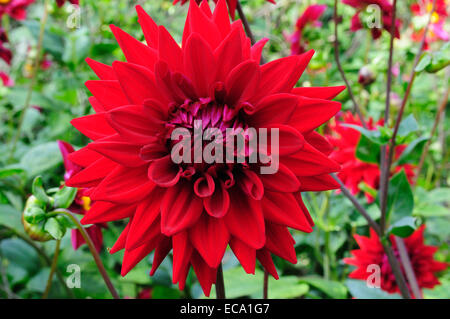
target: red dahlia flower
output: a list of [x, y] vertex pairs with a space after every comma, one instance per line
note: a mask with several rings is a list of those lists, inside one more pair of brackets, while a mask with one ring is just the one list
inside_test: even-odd
[[[233, 20], [235, 16], [235, 12], [237, 5], [238, 0], [226, 0], [226, 1], [228, 5], [229, 11], [232, 18]], [[179, 3], [182, 5], [183, 5], [190, 0], [173, 0], [173, 4], [175, 5], [175, 4]], [[203, 0], [195, 0], [198, 5], [200, 5], [201, 4]], [[276, 3], [275, 0], [265, 0], [274, 4]], [[219, 0], [214, 0], [215, 3], [219, 2], [217, 1]], [[209, 0], [205, 0], [207, 1]]]
[[[374, 273], [368, 270], [368, 265], [378, 265], [380, 268], [380, 285], [382, 289], [390, 293], [397, 293], [399, 290], [395, 278], [380, 240], [374, 230], [370, 229], [370, 237], [361, 236], [356, 234], [353, 236], [361, 249], [351, 250], [353, 257], [349, 258], [343, 258], [345, 263], [358, 267], [350, 273], [349, 277], [355, 279], [367, 280], [369, 276]], [[424, 245], [424, 235], [425, 225], [423, 225], [408, 237], [403, 239], [419, 286], [421, 288], [432, 288], [440, 283], [435, 273], [447, 269], [447, 264], [433, 259], [433, 255], [438, 249], [437, 247]], [[396, 242], [392, 235], [390, 239], [396, 258], [400, 259], [396, 246]]]
[[288, 41], [291, 42], [291, 54], [300, 54], [306, 52], [306, 43], [302, 43], [302, 36], [304, 28], [309, 24], [315, 27], [320, 27], [322, 23], [318, 20], [326, 9], [327, 5], [309, 5], [303, 13], [301, 17], [296, 21], [295, 31], [292, 35], [288, 36]]
[[[383, 28], [390, 33], [391, 29], [392, 13], [393, 9], [392, 5], [389, 0], [342, 0], [343, 3], [353, 7], [357, 10], [351, 21], [351, 31], [356, 31], [363, 28], [363, 24], [361, 21], [360, 14], [370, 5], [376, 5], [380, 9], [381, 19], [380, 23], [381, 23]], [[377, 40], [381, 35], [381, 29], [375, 27], [371, 29], [372, 37]], [[396, 19], [395, 24], [395, 37], [400, 39], [399, 27], [400, 29], [401, 21], [398, 19]], [[376, 15], [376, 12], [372, 12], [372, 14]], [[373, 18], [376, 20], [376, 17]]]
[[[330, 124], [330, 130], [332, 133], [328, 138], [330, 143], [334, 146], [334, 151], [330, 157], [342, 165], [342, 169], [338, 176], [354, 195], [360, 193], [360, 184], [365, 183], [369, 188], [378, 189], [380, 176], [380, 169], [378, 165], [361, 161], [356, 156], [356, 150], [361, 134], [356, 130], [350, 127], [343, 126], [342, 124], [349, 124], [362, 126], [359, 118], [348, 111], [342, 115], [342, 119], [336, 119], [334, 124]], [[403, 168], [409, 180], [414, 176], [413, 165], [408, 164], [399, 165], [394, 169], [393, 173], [399, 172]], [[367, 126], [369, 130], [375, 130], [377, 126], [383, 126], [383, 119], [374, 124], [372, 117], [367, 122]], [[398, 158], [407, 145], [399, 145], [396, 147], [395, 158]], [[366, 192], [365, 194], [369, 203], [373, 202], [374, 198], [370, 193]]]
[[18, 20], [22, 20], [26, 19], [26, 8], [34, 2], [36, 0], [0, 0], [0, 18], [5, 14], [7, 14], [13, 18], [14, 19]]
[[[428, 48], [430, 42], [433, 42], [439, 40], [445, 41], [449, 41], [450, 37], [449, 33], [445, 29], [445, 23], [447, 19], [448, 15], [447, 10], [447, 5], [445, 0], [437, 0], [435, 10], [432, 14], [428, 33], [425, 39], [425, 48]], [[433, 0], [419, 0], [416, 4], [411, 5], [411, 9], [414, 15], [420, 17], [424, 16], [428, 16], [432, 9], [433, 5]], [[424, 27], [414, 32], [412, 37], [414, 41], [421, 41], [424, 31]]]
[[[62, 7], [66, 1], [67, 0], [56, 0], [56, 2], [58, 6], [58, 7]], [[70, 3], [74, 5], [79, 5], [79, 0], [69, 0]]]
[[[112, 67], [90, 60], [86, 60], [101, 80], [85, 83], [93, 95], [90, 101], [96, 113], [71, 121], [75, 127], [94, 141], [84, 148], [69, 155], [71, 161], [84, 168], [67, 181], [69, 186], [89, 188], [89, 195], [95, 202], [81, 223], [98, 223], [129, 218], [128, 224], [112, 248], [111, 253], [125, 249], [121, 275], [126, 275], [137, 263], [155, 249], [151, 276], [173, 248], [173, 281], [183, 289], [188, 272], [192, 265], [206, 296], [216, 279], [216, 273], [228, 244], [247, 273], [254, 273], [256, 258], [271, 275], [278, 276], [271, 257], [273, 253], [295, 264], [296, 258], [293, 239], [287, 227], [311, 233], [313, 223], [300, 195], [301, 191], [318, 191], [339, 188], [329, 173], [338, 171], [339, 165], [328, 158], [332, 146], [314, 130], [340, 110], [340, 103], [331, 101], [344, 87], [293, 88], [312, 57], [313, 52], [282, 58], [260, 66], [261, 51], [267, 40], [261, 40], [252, 47], [240, 20], [230, 23], [225, 1], [219, 0], [213, 13], [205, 1], [199, 8], [195, 1], [191, 1], [180, 47], [163, 26], [156, 25], [140, 6], [136, 7], [139, 19], [147, 44], [142, 43], [115, 26], [111, 28], [128, 62], [113, 62]], [[232, 149], [235, 155], [245, 153], [244, 163], [201, 162], [175, 164], [170, 154], [182, 144], [170, 139], [174, 129], [197, 130], [200, 119], [204, 130], [215, 128], [220, 131], [231, 128], [247, 131], [251, 128], [279, 128], [279, 149], [260, 154], [270, 159], [279, 154], [279, 171], [271, 175], [260, 175], [261, 163], [251, 163], [247, 158], [259, 148]]]
[[[58, 145], [63, 158], [64, 165], [66, 170], [64, 176], [65, 182], [74, 175], [81, 171], [81, 167], [75, 164], [68, 159], [68, 155], [74, 152], [72, 145], [63, 141], [58, 141]], [[77, 192], [76, 197], [73, 203], [69, 208], [71, 212], [84, 215], [91, 209], [91, 200], [86, 194], [88, 189], [84, 188], [79, 188]], [[91, 238], [98, 252], [100, 251], [103, 243], [103, 237], [101, 228], [105, 228], [106, 224], [100, 223], [84, 228]], [[76, 250], [82, 245], [86, 243], [78, 229], [73, 229], [71, 235], [73, 249]]]
[[0, 71], [0, 78], [2, 81], [3, 86], [7, 87], [11, 87], [14, 86], [14, 82], [9, 76], [9, 75], [4, 72]]

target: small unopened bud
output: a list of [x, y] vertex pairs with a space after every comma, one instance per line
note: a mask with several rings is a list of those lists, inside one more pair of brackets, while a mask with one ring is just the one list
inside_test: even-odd
[[358, 81], [361, 85], [366, 86], [372, 84], [375, 80], [376, 77], [374, 73], [369, 67], [365, 66], [364, 66], [359, 70], [359, 74]]

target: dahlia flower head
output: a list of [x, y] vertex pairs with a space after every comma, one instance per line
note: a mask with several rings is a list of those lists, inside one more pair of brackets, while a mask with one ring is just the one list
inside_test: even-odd
[[[235, 12], [237, 5], [238, 0], [226, 0], [229, 10], [230, 14], [233, 20], [235, 17]], [[190, 0], [173, 0], [173, 4], [176, 5], [174, 4], [180, 3], [182, 6]], [[275, 0], [265, 0], [274, 4], [276, 3]], [[203, 0], [195, 0], [197, 3], [198, 4], [200, 5]], [[214, 0], [215, 3], [219, 2], [217, 1], [219, 0]]]
[[[209, 294], [228, 244], [247, 273], [254, 273], [257, 259], [272, 276], [279, 278], [272, 259], [273, 254], [296, 264], [295, 242], [287, 227], [306, 232], [312, 232], [313, 222], [301, 198], [301, 192], [334, 189], [340, 187], [329, 174], [339, 170], [340, 165], [327, 157], [333, 149], [325, 138], [314, 131], [339, 111], [340, 103], [331, 101], [344, 87], [293, 88], [312, 57], [313, 51], [297, 56], [291, 56], [260, 65], [261, 52], [267, 40], [263, 39], [251, 47], [240, 20], [230, 22], [225, 0], [219, 0], [213, 13], [205, 0], [200, 6], [191, 0], [180, 47], [163, 26], [158, 26], [140, 6], [135, 7], [147, 44], [139, 41], [115, 26], [111, 28], [128, 62], [116, 61], [110, 66], [88, 59], [89, 64], [101, 80], [85, 82], [93, 96], [89, 99], [96, 113], [72, 120], [72, 124], [94, 142], [68, 156], [71, 161], [84, 168], [66, 182], [68, 186], [89, 188], [88, 193], [94, 204], [80, 222], [86, 224], [128, 219], [127, 225], [111, 249], [111, 253], [125, 249], [121, 273], [124, 277], [136, 264], [154, 250], [151, 276], [166, 256], [173, 250], [173, 282], [183, 289], [191, 265], [205, 294]], [[181, 144], [169, 139], [176, 128], [199, 129], [193, 126], [200, 119], [203, 127], [220, 129], [279, 128], [279, 150], [272, 149], [262, 155], [272, 158], [276, 152], [279, 156], [279, 170], [274, 174], [260, 174], [261, 163], [249, 163], [246, 156], [255, 150], [244, 149], [245, 163], [175, 163], [171, 157], [172, 150]]]
[[316, 5], [309, 5], [298, 19], [296, 23], [294, 33], [286, 37], [291, 44], [291, 54], [303, 54], [306, 50], [306, 43], [302, 39], [303, 32], [305, 28], [309, 25], [315, 27], [319, 27], [322, 25], [319, 20], [321, 16], [328, 6], [324, 5]]
[[[390, 33], [391, 29], [392, 16], [393, 6], [389, 0], [342, 0], [343, 3], [348, 5], [356, 9], [356, 13], [354, 15], [351, 20], [351, 31], [356, 31], [364, 28], [364, 26], [360, 16], [363, 11], [367, 9], [368, 6], [372, 5], [376, 5], [380, 9], [381, 19], [380, 23], [381, 23], [383, 29]], [[374, 27], [370, 29], [373, 39], [378, 39], [382, 33], [382, 29]], [[395, 31], [394, 35], [396, 38], [400, 38], [400, 31], [401, 19], [395, 19]], [[376, 12], [372, 12], [372, 14], [376, 14]]]
[[[356, 157], [356, 151], [361, 135], [362, 134], [353, 128], [345, 126], [347, 124], [362, 126], [361, 121], [358, 116], [354, 115], [349, 111], [337, 116], [334, 122], [329, 124], [329, 130], [331, 133], [328, 137], [329, 142], [333, 145], [334, 149], [331, 158], [342, 165], [342, 169], [337, 175], [354, 196], [361, 192], [360, 184], [364, 183], [369, 187], [375, 190], [379, 189], [380, 177], [380, 168], [378, 164], [364, 162]], [[404, 169], [410, 183], [414, 175], [414, 165], [410, 164], [397, 165], [393, 170], [392, 174], [399, 172]], [[368, 130], [374, 130], [379, 126], [384, 126], [383, 118], [374, 124], [373, 118], [369, 118], [366, 122]], [[394, 156], [396, 160], [402, 153], [407, 145], [397, 145]], [[374, 202], [374, 198], [369, 192], [365, 192], [366, 199], [370, 203]]]
[[28, 6], [32, 4], [35, 0], [0, 0], [0, 19], [5, 14], [9, 15], [12, 18], [18, 20], [25, 20], [27, 15], [26, 10]]
[[[351, 250], [352, 257], [348, 258], [344, 258], [344, 263], [358, 267], [350, 273], [349, 277], [355, 279], [366, 280], [374, 273], [367, 270], [369, 265], [379, 265], [381, 278], [380, 283], [381, 289], [389, 293], [399, 293], [400, 291], [396, 283], [395, 277], [390, 266], [387, 255], [385, 253], [381, 242], [378, 236], [374, 230], [370, 227], [370, 236], [366, 237], [355, 234], [354, 237], [360, 249]], [[434, 255], [438, 249], [437, 247], [424, 244], [424, 235], [425, 225], [424, 224], [408, 237], [403, 239], [418, 283], [419, 288], [432, 288], [440, 283], [435, 273], [445, 270], [448, 266], [447, 263], [441, 262], [434, 260]], [[390, 240], [396, 257], [400, 262], [400, 257], [394, 237], [390, 235]], [[412, 290], [409, 289], [412, 296], [413, 296]]]
[[[450, 37], [449, 33], [445, 29], [445, 23], [448, 16], [446, 0], [437, 0], [436, 3], [435, 10], [432, 14], [428, 33], [425, 39], [425, 48], [427, 49], [430, 42], [434, 42], [439, 40], [444, 41], [449, 41]], [[419, 1], [411, 5], [411, 10], [414, 16], [422, 17], [423, 16], [428, 16], [431, 11], [433, 7], [433, 0], [419, 0]], [[412, 38], [415, 41], [420, 41], [422, 38], [424, 32], [424, 28], [423, 28], [414, 32]]]
[[[63, 141], [58, 141], [58, 145], [63, 159], [65, 170], [64, 179], [65, 181], [75, 174], [81, 171], [81, 167], [75, 164], [68, 159], [68, 155], [75, 151], [72, 145]], [[88, 188], [78, 188], [74, 201], [68, 209], [73, 213], [84, 215], [88, 212], [91, 206], [91, 199], [86, 195]], [[101, 249], [103, 244], [103, 239], [102, 228], [106, 228], [106, 224], [102, 223], [98, 224], [94, 224], [88, 227], [85, 227], [85, 230], [89, 235], [98, 253]], [[78, 229], [72, 229], [71, 234], [72, 247], [75, 251], [81, 246], [86, 243], [81, 233]]]

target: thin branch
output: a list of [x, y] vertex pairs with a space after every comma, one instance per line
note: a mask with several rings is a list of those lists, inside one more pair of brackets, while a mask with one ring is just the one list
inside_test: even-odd
[[268, 272], [266, 271], [264, 271], [264, 275], [263, 290], [263, 299], [268, 299]]
[[393, 273], [395, 277], [397, 285], [400, 291], [403, 298], [407, 299], [411, 299], [411, 296], [409, 290], [402, 272], [400, 264], [394, 253], [392, 248], [389, 243], [383, 243], [383, 247], [386, 254]]
[[335, 174], [331, 174], [332, 177], [340, 184], [342, 193], [351, 201], [354, 206], [358, 211], [367, 221], [370, 226], [374, 229], [377, 234], [381, 237], [380, 227], [379, 226], [370, 216], [366, 210], [359, 202], [351, 193], [350, 191], [343, 183]]
[[248, 21], [243, 11], [240, 1], [237, 1], [236, 6], [239, 16], [242, 22], [246, 33], [249, 38], [250, 38], [251, 42], [252, 45], [256, 43], [255, 38], [252, 32]]
[[334, 13], [333, 17], [334, 21], [334, 53], [337, 66], [340, 73], [344, 81], [350, 97], [353, 103], [354, 108], [360, 120], [363, 127], [367, 129], [367, 125], [364, 119], [360, 108], [356, 100], [350, 85], [347, 79], [344, 71], [341, 64], [339, 54], [339, 50], [338, 27], [339, 22], [337, 11], [338, 4], [338, 0], [335, 0], [334, 7]]
[[57, 262], [59, 254], [60, 248], [60, 240], [56, 240], [55, 250], [51, 267], [50, 271], [45, 290], [42, 296], [42, 299], [47, 299], [52, 285], [53, 276], [55, 272], [57, 266]]
[[224, 281], [223, 277], [223, 273], [222, 264], [220, 264], [217, 270], [217, 275], [215, 287], [216, 289], [216, 298], [219, 299], [224, 299], [226, 298], [225, 291]]
[[67, 217], [74, 223], [84, 239], [93, 257], [98, 269], [102, 276], [104, 280], [107, 287], [114, 299], [120, 299], [120, 298], [109, 277], [105, 269], [98, 253], [89, 235], [83, 227], [75, 216], [69, 211], [65, 209], [57, 209], [52, 212], [63, 215]]
[[390, 40], [390, 44], [388, 64], [387, 82], [386, 89], [386, 95], [385, 116], [385, 125], [388, 126], [390, 107], [390, 97], [392, 82], [392, 70], [393, 60], [394, 44], [396, 24], [396, 10], [397, 0], [393, 0], [392, 14], [390, 34], [391, 35]]
[[410, 286], [415, 298], [418, 299], [423, 299], [423, 296], [417, 281], [417, 279], [409, 257], [406, 247], [402, 238], [395, 236], [396, 245], [398, 250], [403, 267]]
[[388, 187], [388, 182], [390, 173], [391, 165], [393, 160], [395, 149], [396, 144], [395, 140], [398, 133], [400, 123], [402, 119], [405, 107], [409, 97], [411, 90], [416, 74], [415, 70], [420, 60], [423, 50], [426, 38], [430, 24], [432, 15], [435, 10], [436, 2], [438, 0], [433, 0], [433, 4], [429, 16], [428, 21], [423, 34], [422, 39], [420, 43], [419, 49], [415, 58], [414, 64], [411, 73], [409, 82], [404, 96], [396, 119], [393, 134], [389, 146], [389, 152], [386, 163], [383, 168], [381, 172], [380, 181], [380, 194], [381, 220], [380, 225], [383, 235], [386, 228], [387, 221], [386, 220], [386, 215]]
[[448, 85], [447, 87], [440, 105], [439, 106], [433, 126], [431, 131], [429, 140], [427, 141], [425, 145], [418, 165], [416, 171], [413, 184], [415, 186], [417, 182], [420, 173], [424, 164], [425, 159], [428, 153], [431, 142], [434, 135], [436, 131], [442, 115], [448, 102], [449, 92], [450, 87], [449, 89]]

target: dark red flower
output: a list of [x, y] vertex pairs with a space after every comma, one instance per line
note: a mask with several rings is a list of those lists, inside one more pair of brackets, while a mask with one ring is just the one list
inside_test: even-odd
[[[111, 28], [128, 62], [115, 62], [110, 66], [88, 59], [88, 63], [101, 80], [85, 83], [93, 95], [90, 101], [96, 113], [71, 121], [75, 127], [94, 141], [80, 150], [69, 155], [69, 159], [84, 168], [67, 182], [69, 186], [89, 188], [89, 195], [95, 203], [83, 219], [82, 223], [97, 223], [129, 218], [128, 224], [112, 248], [111, 253], [125, 249], [121, 275], [126, 275], [138, 262], [155, 249], [151, 275], [173, 248], [173, 281], [183, 289], [188, 272], [192, 266], [206, 296], [215, 282], [217, 269], [229, 244], [247, 273], [254, 273], [256, 258], [271, 275], [278, 277], [272, 258], [272, 254], [296, 263], [294, 241], [287, 227], [311, 233], [313, 223], [300, 195], [300, 191], [319, 191], [338, 188], [337, 184], [329, 174], [339, 170], [339, 165], [327, 157], [332, 149], [326, 139], [313, 130], [340, 110], [340, 103], [331, 101], [345, 87], [293, 88], [313, 55], [313, 51], [276, 60], [260, 66], [261, 51], [267, 40], [261, 40], [252, 47], [240, 20], [230, 23], [225, 1], [219, 0], [213, 13], [205, 1], [200, 7], [191, 0], [180, 47], [163, 26], [157, 26], [140, 6], [136, 7], [139, 19], [147, 44], [142, 43], [115, 26]], [[188, 131], [214, 129], [224, 132], [228, 127], [247, 132], [253, 128], [279, 128], [279, 152], [274, 148], [262, 153], [259, 147], [231, 148], [233, 154], [244, 158], [243, 163], [222, 163], [218, 160], [208, 163], [199, 158], [200, 162], [175, 164], [170, 155], [182, 144], [170, 138], [174, 129], [184, 128]], [[276, 154], [280, 155], [278, 172], [271, 175], [260, 174], [261, 162], [252, 163], [248, 160], [252, 153], [274, 161]], [[197, 120], [202, 120], [202, 127], [198, 127]], [[225, 142], [228, 151], [230, 145], [227, 138]]]
[[[356, 31], [363, 28], [363, 24], [360, 16], [364, 9], [365, 11], [369, 5], [375, 5], [379, 8], [381, 16], [379, 21], [384, 29], [390, 33], [391, 29], [392, 15], [393, 8], [391, 2], [388, 0], [342, 0], [343, 3], [351, 6], [357, 10], [351, 21], [351, 30]], [[381, 35], [382, 28], [372, 27], [370, 30], [374, 39], [378, 39]], [[401, 23], [401, 19], [396, 19], [395, 24], [395, 37], [400, 38], [400, 34], [399, 30]], [[374, 16], [374, 21], [376, 21], [377, 17], [375, 17], [377, 13], [376, 11], [372, 12]]]
[[2, 81], [3, 86], [7, 87], [11, 87], [14, 86], [14, 82], [9, 76], [9, 75], [4, 72], [0, 71], [0, 78]]
[[305, 52], [307, 43], [302, 41], [302, 37], [304, 29], [307, 25], [311, 25], [315, 27], [320, 27], [322, 23], [318, 20], [326, 9], [327, 5], [309, 5], [306, 9], [296, 22], [295, 31], [293, 34], [287, 37], [288, 41], [291, 42], [291, 54], [300, 54]]
[[[331, 135], [327, 137], [334, 148], [331, 158], [342, 165], [342, 169], [338, 176], [354, 195], [360, 193], [360, 184], [365, 183], [367, 187], [377, 190], [379, 186], [380, 170], [378, 165], [361, 161], [356, 156], [356, 150], [361, 134], [353, 128], [344, 126], [341, 124], [349, 124], [362, 126], [359, 118], [348, 111], [342, 115], [341, 119], [336, 118], [333, 124], [330, 124]], [[410, 180], [414, 175], [414, 166], [410, 164], [405, 164], [396, 166], [392, 173], [400, 172], [403, 168], [407, 176]], [[372, 117], [367, 122], [367, 126], [369, 130], [374, 130], [378, 126], [383, 126], [383, 119], [374, 124]], [[398, 158], [407, 145], [399, 145], [396, 147], [395, 158]], [[373, 202], [374, 198], [369, 192], [364, 192], [369, 203]]]
[[[81, 171], [82, 168], [68, 159], [69, 154], [74, 152], [73, 146], [68, 143], [63, 141], [58, 141], [58, 145], [62, 154], [65, 170], [64, 180], [66, 181], [76, 174]], [[87, 188], [79, 188], [75, 199], [69, 209], [73, 213], [85, 215], [91, 208], [91, 201], [87, 193]], [[107, 224], [101, 223], [84, 228], [89, 235], [98, 251], [100, 251], [103, 243], [103, 236], [101, 228], [105, 228]], [[81, 245], [85, 244], [85, 241], [78, 229], [73, 229], [71, 235], [73, 249], [77, 250]]]
[[[237, 1], [239, 0], [226, 0], [229, 10], [230, 14], [233, 20], [235, 17], [235, 12], [237, 5]], [[173, 0], [173, 4], [175, 5], [175, 4], [179, 3], [182, 5], [183, 5], [187, 2], [189, 2], [189, 0]], [[209, 0], [195, 0], [198, 5], [199, 5], [203, 2], [207, 2]], [[274, 4], [276, 3], [275, 0], [265, 0]], [[217, 1], [219, 0], [214, 0], [215, 3], [219, 2]]]
[[[380, 285], [382, 289], [390, 293], [398, 293], [399, 289], [396, 283], [395, 278], [380, 240], [374, 230], [370, 229], [370, 237], [362, 236], [355, 234], [354, 237], [360, 249], [352, 250], [351, 253], [353, 257], [343, 259], [345, 263], [358, 267], [350, 273], [349, 277], [355, 279], [367, 280], [369, 276], [374, 272], [368, 270], [368, 265], [378, 265], [380, 268]], [[425, 225], [423, 225], [408, 237], [403, 239], [419, 286], [421, 288], [432, 288], [440, 283], [435, 273], [447, 269], [448, 264], [434, 260], [433, 256], [439, 247], [430, 246], [424, 244], [424, 235]], [[400, 260], [399, 254], [396, 247], [396, 242], [392, 235], [390, 241], [393, 247], [395, 256]]]
[[[58, 7], [62, 7], [66, 1], [67, 0], [56, 0], [56, 2], [58, 6]], [[68, 0], [71, 4], [76, 5], [78, 6], [79, 4], [79, 0]]]
[[7, 35], [4, 29], [0, 27], [0, 59], [4, 60], [9, 66], [11, 63], [12, 58], [12, 54], [11, 50], [6, 47], [5, 46], [4, 44], [9, 42]]
[[14, 19], [18, 20], [22, 20], [26, 19], [26, 8], [34, 2], [36, 0], [1, 0], [0, 3], [0, 18], [5, 14], [7, 14]]
[[[437, 41], [437, 40], [448, 41], [450, 40], [450, 35], [445, 29], [445, 23], [447, 19], [448, 15], [447, 10], [447, 5], [445, 0], [437, 0], [435, 10], [432, 14], [428, 33], [425, 39], [425, 49], [428, 49], [429, 43]], [[418, 2], [411, 5], [411, 9], [414, 15], [418, 17], [428, 16], [432, 9], [433, 5], [433, 0], [418, 0]], [[418, 30], [414, 30], [412, 37], [414, 41], [420, 42], [423, 36], [424, 30], [424, 26]]]
[[152, 288], [143, 288], [139, 293], [137, 297], [137, 299], [151, 299], [152, 297]]

